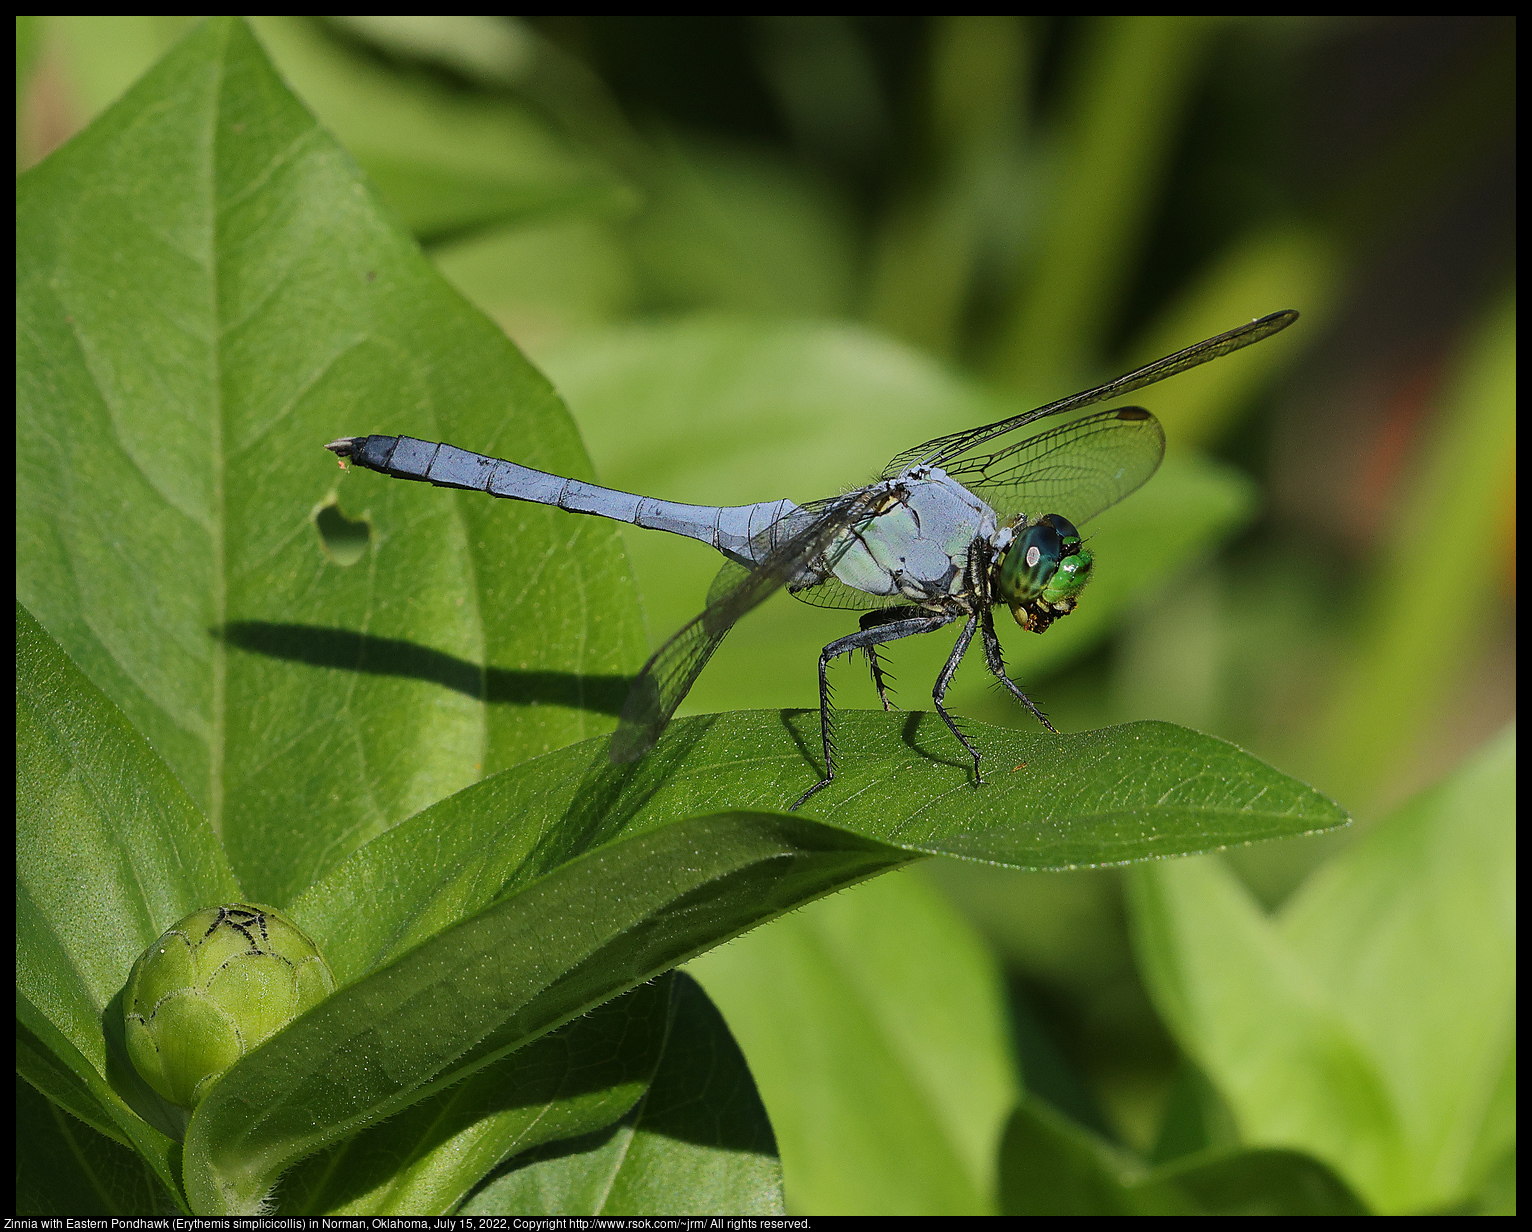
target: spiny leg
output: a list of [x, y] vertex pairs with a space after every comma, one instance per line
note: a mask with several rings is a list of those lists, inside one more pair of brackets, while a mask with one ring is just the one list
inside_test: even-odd
[[887, 695], [888, 678], [885, 671], [885, 667], [876, 646], [866, 648], [866, 653], [873, 681], [883, 707], [886, 712], [890, 711], [893, 707]]
[[1059, 734], [1044, 714], [1018, 686], [1006, 675], [999, 641], [994, 628], [991, 609], [983, 608], [981, 614], [981, 639], [989, 668], [994, 676], [1006, 687], [1009, 692], [1026, 706], [1048, 731]]
[[[923, 614], [920, 609], [906, 604], [890, 608], [880, 609], [864, 613], [859, 620], [861, 629], [865, 630]], [[885, 711], [892, 710], [892, 705], [887, 695], [888, 676], [875, 644], [864, 648], [867, 656], [873, 681]]]
[[955, 644], [952, 652], [937, 679], [932, 696], [937, 711], [958, 740], [973, 758], [976, 786], [983, 783], [979, 768], [980, 753], [964, 735], [942, 703], [948, 688], [980, 622], [980, 617], [976, 612], [967, 621]]
[[[807, 800], [831, 782], [835, 776], [832, 746], [830, 692], [827, 670], [829, 663], [840, 655], [874, 647], [882, 643], [932, 631], [950, 622], [955, 613], [923, 613], [886, 620], [834, 641], [823, 648], [819, 661], [821, 725], [826, 771], [823, 779], [805, 792], [790, 806], [789, 811], [795, 811]], [[902, 610], [917, 612], [914, 608]]]

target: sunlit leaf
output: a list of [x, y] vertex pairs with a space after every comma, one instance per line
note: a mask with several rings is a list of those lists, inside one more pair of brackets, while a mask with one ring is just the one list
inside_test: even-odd
[[166, 759], [213, 825], [251, 897], [280, 905], [370, 836], [490, 771], [611, 726], [639, 646], [636, 602], [614, 532], [591, 519], [470, 501], [408, 485], [350, 481], [321, 446], [338, 435], [382, 429], [484, 441], [489, 448], [568, 474], [589, 473], [575, 434], [550, 386], [482, 315], [463, 304], [377, 205], [351, 160], [287, 91], [243, 23], [216, 18], [199, 28], [88, 129], [19, 181], [18, 591], [35, 615]]
[[776, 1131], [789, 1178], [791, 1209], [825, 1214], [917, 1214], [992, 1213], [998, 1140], [1018, 1090], [1002, 974], [983, 941], [930, 884], [923, 867], [899, 871], [823, 899], [698, 958], [687, 966], [723, 1010], [747, 1054]]
[[1514, 1142], [1515, 904], [1515, 742], [1509, 732], [1445, 782], [1411, 801], [1315, 874], [1275, 919], [1266, 918], [1230, 874], [1213, 861], [1186, 861], [1137, 871], [1132, 882], [1139, 950], [1158, 1006], [1183, 1046], [1229, 1101], [1245, 1143], [1301, 1149], [1329, 1163], [1381, 1214], [1436, 1210], [1471, 1197]]

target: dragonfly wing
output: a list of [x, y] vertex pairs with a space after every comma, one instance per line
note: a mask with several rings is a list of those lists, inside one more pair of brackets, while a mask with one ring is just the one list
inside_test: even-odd
[[813, 586], [792, 592], [794, 598], [807, 604], [821, 608], [860, 611], [868, 611], [894, 606], [909, 605], [909, 597], [899, 593], [888, 595], [876, 595], [855, 588], [833, 577]]
[[805, 566], [824, 553], [844, 530], [873, 513], [882, 494], [874, 489], [865, 489], [845, 497], [802, 506], [816, 515], [806, 526], [771, 551], [753, 569], [730, 563], [723, 568], [711, 586], [707, 606], [658, 650], [636, 678], [622, 710], [609, 752], [613, 763], [633, 762], [650, 750], [729, 629], [741, 617], [782, 587], [802, 575]]
[[650, 750], [714, 652], [736, 619], [777, 587], [768, 587], [752, 602], [720, 605], [717, 599], [746, 598], [749, 580], [760, 572], [732, 563], [725, 565], [711, 586], [709, 603], [702, 613], [684, 626], [648, 661], [633, 683], [620, 715], [620, 721], [610, 749], [610, 759], [615, 763], [633, 762]]
[[1164, 433], [1157, 419], [1145, 409], [1132, 407], [1099, 412], [1067, 423], [992, 454], [966, 457], [948, 466], [947, 473], [994, 508], [1004, 518], [1024, 513], [1032, 522], [1045, 513], [1061, 514], [1078, 527], [1144, 484], [1156, 471], [1164, 454]]
[[981, 444], [1048, 417], [1063, 414], [1126, 395], [1279, 333], [1299, 317], [1296, 311], [1288, 310], [1263, 317], [1164, 357], [1106, 383], [1017, 416], [972, 429], [932, 439], [895, 457], [883, 471], [883, 478], [892, 478], [919, 463], [948, 468], [947, 463]]

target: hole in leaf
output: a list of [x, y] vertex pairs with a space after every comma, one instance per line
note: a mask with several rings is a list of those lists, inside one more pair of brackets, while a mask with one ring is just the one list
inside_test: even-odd
[[351, 566], [363, 557], [370, 538], [370, 526], [366, 521], [348, 519], [333, 502], [319, 510], [315, 518], [315, 524], [318, 530], [326, 553], [333, 562], [342, 566]]

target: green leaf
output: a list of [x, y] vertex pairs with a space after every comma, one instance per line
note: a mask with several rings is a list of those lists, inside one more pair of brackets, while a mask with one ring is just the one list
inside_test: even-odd
[[999, 1204], [1006, 1215], [1073, 1215], [1120, 1216], [1132, 1213], [1132, 1205], [1125, 1192], [1124, 1178], [1129, 1166], [1122, 1153], [1040, 1100], [1031, 1099], [1018, 1106], [1009, 1119], [999, 1153]]
[[672, 999], [672, 1025], [658, 1072], [640, 1103], [611, 1131], [537, 1150], [502, 1176], [489, 1181], [461, 1210], [462, 1214], [661, 1215], [783, 1215], [781, 1176], [772, 1130], [749, 1070], [722, 1017], [694, 981], [677, 974]]
[[289, 1164], [415, 1102], [715, 943], [839, 885], [861, 879], [907, 857], [900, 851], [800, 818], [732, 812], [680, 822], [593, 850], [436, 935], [327, 1000], [229, 1070], [192, 1117], [186, 1144], [186, 1185], [195, 1210], [228, 1212], [253, 1211]]
[[1026, 1100], [1016, 1109], [1008, 1125], [1001, 1149], [1001, 1207], [1007, 1215], [1186, 1216], [1225, 1215], [1364, 1215], [1368, 1211], [1329, 1169], [1310, 1157], [1291, 1151], [1238, 1149], [1206, 1152], [1151, 1171], [1039, 1101]]
[[[1078, 736], [1032, 736], [970, 723], [969, 732], [986, 756], [989, 781], [975, 788], [968, 758], [935, 716], [852, 713], [839, 716], [840, 777], [811, 801], [811, 813], [901, 855], [946, 854], [1029, 868], [1065, 868], [1188, 853], [1334, 827], [1346, 820], [1337, 805], [1224, 742], [1163, 723], [1139, 723]], [[294, 905], [343, 986], [413, 946], [601, 846], [724, 810], [781, 810], [816, 780], [817, 716], [747, 712], [677, 721], [643, 762], [611, 766], [603, 739], [564, 749], [485, 780], [368, 844]]]
[[[83, 1060], [75, 1067], [68, 1066], [60, 1055], [24, 1026], [18, 1014], [17, 1031], [17, 1074], [57, 1105], [108, 1138], [124, 1146], [130, 1145], [127, 1137], [113, 1122], [100, 1101], [80, 1074], [89, 1064]], [[43, 1017], [31, 1007], [29, 1016]]]
[[16, 1188], [12, 1205], [17, 1216], [39, 1218], [130, 1218], [152, 1214], [179, 1213], [178, 1204], [143, 1158], [118, 1142], [87, 1129], [23, 1081], [16, 1084]]
[[[1030, 737], [970, 724], [970, 733], [988, 756], [992, 780], [976, 789], [966, 758], [936, 717], [858, 714], [840, 716], [841, 777], [812, 800], [812, 811], [838, 826], [913, 854], [949, 854], [1031, 868], [1063, 868], [1185, 853], [1331, 827], [1345, 820], [1333, 803], [1223, 742], [1165, 724], [1143, 723], [1076, 737]], [[477, 785], [369, 845], [304, 898], [304, 917], [342, 983], [586, 850], [722, 808], [781, 809], [814, 781], [813, 752], [818, 716], [748, 712], [677, 722], [649, 757], [631, 768], [608, 765], [603, 740], [559, 751]]]
[[310, 1158], [284, 1176], [277, 1199], [282, 1214], [420, 1215], [453, 1213], [472, 1188], [502, 1162], [539, 1145], [600, 1130], [624, 1115], [645, 1093], [665, 1048], [672, 1000], [670, 975], [618, 998], [378, 1125]]
[[1334, 805], [1221, 742], [1156, 723], [1082, 737], [1025, 741], [1001, 730], [975, 733], [1014, 770], [975, 790], [962, 763], [934, 760], [914, 742], [925, 733], [893, 716], [846, 716], [847, 806], [823, 809], [843, 830], [802, 819], [747, 811], [700, 815], [730, 799], [778, 808], [805, 778], [803, 733], [785, 730], [778, 715], [745, 714], [676, 723], [649, 758], [633, 766], [611, 766], [602, 740], [562, 750], [486, 780], [372, 842], [293, 908], [329, 959], [343, 990], [231, 1069], [196, 1112], [187, 1142], [188, 1189], [199, 1210], [251, 1209], [288, 1164], [472, 1071], [625, 989], [786, 909], [924, 853], [940, 851], [1037, 867], [1140, 858], [1304, 831], [1343, 820]]
[[180, 1127], [130, 1066], [121, 1045], [120, 994], [135, 959], [171, 924], [197, 906], [238, 898], [238, 887], [208, 826], [173, 775], [128, 722], [22, 608], [17, 610], [17, 963], [19, 1069], [33, 1084], [103, 1132], [121, 1134], [155, 1164], [168, 1188], [179, 1191], [173, 1137]]
[[18, 592], [42, 623], [166, 760], [221, 836], [250, 897], [280, 905], [370, 837], [483, 774], [612, 726], [626, 672], [640, 659], [635, 598], [615, 533], [596, 520], [343, 476], [320, 446], [337, 435], [381, 430], [468, 441], [568, 475], [590, 474], [573, 428], [549, 385], [484, 317], [461, 302], [379, 207], [350, 159], [286, 90], [242, 21], [217, 17], [199, 27], [95, 123], [22, 178], [18, 187]]
[[999, 1136], [1019, 1088], [1008, 1037], [1002, 976], [981, 940], [918, 869], [906, 869], [821, 900], [687, 964], [725, 1014], [749, 1061], [781, 1144], [785, 1181], [794, 1211], [815, 1214], [923, 1214], [993, 1213], [994, 1169]]
[[1234, 879], [1215, 862], [1189, 861], [1137, 871], [1132, 880], [1137, 945], [1156, 1002], [1183, 1047], [1214, 1083], [1233, 1110], [1245, 1143], [1298, 1148], [1330, 1164], [1380, 1213], [1438, 1210], [1474, 1194], [1514, 1142], [1515, 929], [1514, 902], [1515, 759], [1513, 734], [1509, 732], [1448, 780], [1407, 804], [1315, 874], [1275, 919], [1265, 918]]

